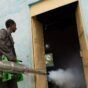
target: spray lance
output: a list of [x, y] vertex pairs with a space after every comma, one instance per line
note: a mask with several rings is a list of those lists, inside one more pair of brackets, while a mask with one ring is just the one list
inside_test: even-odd
[[[5, 82], [9, 80], [10, 80], [15, 77], [17, 81], [17, 82], [22, 81], [23, 81], [23, 73], [29, 73], [42, 75], [46, 75], [45, 71], [44, 73], [43, 71], [30, 69], [30, 68], [20, 63], [20, 62], [18, 59], [16, 62], [8, 61], [9, 56], [5, 53], [2, 51], [3, 54], [0, 56], [0, 78], [1, 78], [3, 82]], [[1, 51], [1, 50], [0, 49], [0, 51]]]
[[0, 61], [0, 71], [5, 72], [19, 73], [31, 73], [43, 75], [46, 75], [46, 73], [42, 71], [37, 71], [29, 68], [22, 64], [14, 63], [16, 62], [6, 61]]
[[[10, 61], [6, 60], [1, 60], [0, 63], [0, 72], [5, 72], [18, 73], [31, 73], [35, 74], [46, 75], [45, 71], [44, 73], [43, 71], [30, 69], [30, 68], [22, 64]], [[1, 50], [0, 51], [5, 55], [3, 56], [8, 57], [8, 55], [4, 52]]]

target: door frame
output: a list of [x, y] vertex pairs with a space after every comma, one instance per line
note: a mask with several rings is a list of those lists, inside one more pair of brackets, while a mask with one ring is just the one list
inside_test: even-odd
[[[31, 17], [32, 25], [31, 23], [32, 29], [32, 37], [33, 43], [32, 41], [33, 45], [33, 50], [34, 66], [35, 70], [39, 69], [40, 71], [40, 69], [44, 71], [45, 73], [46, 71], [46, 67], [45, 58], [44, 45], [43, 32], [43, 28], [41, 23], [36, 19], [36, 15], [38, 15], [42, 13], [46, 12], [50, 10], [52, 10], [56, 8], [58, 8], [67, 4], [70, 3], [77, 1], [78, 0], [67, 0], [57, 1], [59, 2], [59, 6], [55, 5], [57, 0], [52, 0], [50, 1], [53, 1], [53, 5], [54, 3], [53, 7], [50, 6], [51, 2], [49, 2], [50, 0], [45, 0], [45, 1], [38, 3], [37, 4], [32, 6], [31, 9]], [[76, 16], [77, 26], [78, 34], [80, 45], [80, 54], [82, 58], [83, 65], [84, 71], [84, 75], [86, 83], [87, 88], [88, 86], [88, 55], [87, 44], [85, 35], [84, 30], [82, 18], [82, 15], [80, 5], [78, 1], [78, 5], [76, 11]], [[35, 88], [48, 88], [48, 86], [47, 77], [45, 76], [35, 75]], [[47, 2], [49, 6], [46, 8], [43, 7], [46, 5], [47, 5]], [[39, 8], [42, 6], [41, 10], [38, 11], [38, 7]], [[41, 35], [41, 39], [40, 37]], [[65, 2], [66, 1], [68, 2]]]

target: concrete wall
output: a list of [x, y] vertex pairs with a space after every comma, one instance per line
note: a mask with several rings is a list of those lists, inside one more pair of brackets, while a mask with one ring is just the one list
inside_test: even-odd
[[[86, 83], [88, 88], [88, 6], [87, 3], [88, 3], [88, 0], [79, 0], [80, 10], [81, 11], [82, 23], [83, 24], [83, 29], [84, 29], [84, 36], [86, 41], [84, 44], [84, 40], [81, 40], [81, 46], [83, 46], [83, 49], [82, 49], [83, 50], [83, 56], [84, 58], [83, 58], [83, 62], [84, 62], [84, 73], [85, 73], [85, 79], [86, 79]], [[82, 38], [79, 38], [82, 39]], [[85, 44], [86, 43], [86, 45]], [[87, 45], [87, 46], [86, 46]]]
[[85, 35], [85, 36], [87, 40], [87, 46], [88, 44], [88, 7], [87, 2], [88, 4], [88, 0], [79, 0], [80, 7], [81, 11], [83, 24]]
[[[24, 64], [29, 67], [32, 68], [33, 68], [33, 63], [32, 48], [32, 37], [31, 28], [30, 24], [31, 26], [30, 16], [29, 7], [28, 5], [30, 0], [7, 0], [9, 1], [5, 0], [0, 0], [0, 29], [3, 28], [5, 28], [5, 25], [4, 24], [6, 20], [10, 18], [11, 19], [15, 20], [15, 21], [17, 25], [17, 30], [13, 35], [13, 36], [15, 43], [15, 47], [18, 60], [19, 59], [23, 61], [23, 65]], [[30, 74], [25, 74], [24, 77], [24, 81], [18, 83], [19, 88], [34, 88], [34, 76]]]
[[29, 5], [35, 4], [36, 3], [42, 0], [29, 0]]

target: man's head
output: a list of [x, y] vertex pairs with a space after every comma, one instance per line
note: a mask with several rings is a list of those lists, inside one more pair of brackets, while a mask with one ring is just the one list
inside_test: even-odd
[[10, 31], [15, 32], [16, 30], [16, 24], [14, 20], [10, 19], [8, 19], [5, 24], [6, 28], [12, 30]]

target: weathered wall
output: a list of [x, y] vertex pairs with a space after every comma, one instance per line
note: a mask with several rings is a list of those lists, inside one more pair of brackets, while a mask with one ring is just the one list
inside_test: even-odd
[[[10, 18], [14, 20], [15, 20], [15, 21], [17, 24], [17, 29], [16, 33], [13, 34], [13, 36], [15, 43], [15, 47], [17, 55], [17, 58], [23, 61], [23, 65], [24, 64], [30, 67], [31, 68], [33, 68], [33, 64], [32, 49], [32, 37], [31, 32], [31, 28], [30, 24], [31, 26], [30, 16], [29, 7], [28, 5], [30, 0], [7, 0], [9, 1], [5, 0], [0, 0], [0, 29], [3, 28], [5, 28], [4, 24], [6, 20]], [[29, 74], [25, 74], [27, 75], [24, 75], [24, 81], [18, 83], [19, 88], [34, 88], [34, 76]]]
[[79, 0], [80, 7], [82, 16], [83, 25], [85, 34], [86, 34], [87, 41], [88, 43], [88, 4], [87, 6], [88, 0]]
[[[79, 0], [80, 14], [81, 12], [80, 16], [81, 15], [80, 18], [81, 16], [81, 21], [83, 21], [78, 23], [80, 26], [80, 36], [79, 37], [81, 48], [83, 60], [84, 69], [85, 77], [87, 86], [88, 88], [88, 4], [87, 6], [88, 0]], [[79, 16], [77, 17], [78, 19], [79, 17]], [[79, 20], [80, 20], [80, 19], [79, 19]]]
[[29, 5], [35, 4], [36, 3], [42, 0], [29, 0]]

